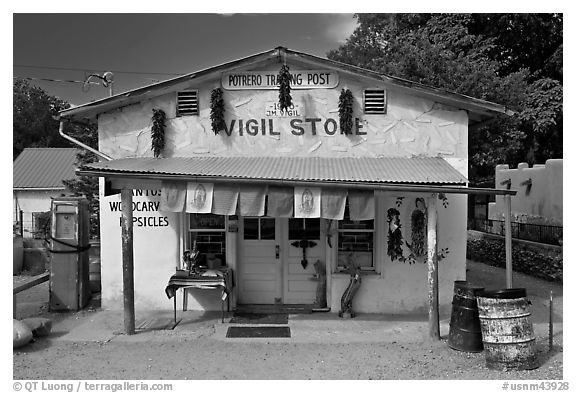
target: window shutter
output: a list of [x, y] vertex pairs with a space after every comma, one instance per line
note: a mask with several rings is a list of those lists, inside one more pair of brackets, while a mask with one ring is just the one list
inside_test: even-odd
[[186, 91], [181, 91], [177, 93], [177, 111], [176, 115], [180, 116], [199, 115], [198, 96], [198, 90], [188, 90]]
[[386, 91], [382, 89], [365, 89], [364, 92], [364, 113], [369, 114], [386, 114]]

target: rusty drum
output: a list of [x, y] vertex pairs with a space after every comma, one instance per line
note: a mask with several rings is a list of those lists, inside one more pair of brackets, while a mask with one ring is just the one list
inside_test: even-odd
[[535, 346], [535, 338], [531, 318], [530, 303], [526, 296], [526, 290], [522, 288], [516, 288], [494, 291], [483, 291], [478, 294], [477, 299], [483, 342], [485, 350], [486, 364], [488, 368], [498, 370], [530, 370], [538, 367]]
[[477, 293], [485, 288], [473, 287], [466, 281], [454, 281], [454, 295], [453, 297], [448, 344], [452, 349], [468, 352], [479, 352], [483, 350], [483, 346], [477, 302], [476, 297]]

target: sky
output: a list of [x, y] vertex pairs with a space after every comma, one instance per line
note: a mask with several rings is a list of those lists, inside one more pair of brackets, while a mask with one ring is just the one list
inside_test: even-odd
[[[42, 14], [14, 13], [13, 18], [13, 77], [76, 81], [82, 82], [91, 74], [101, 75], [108, 71], [114, 74], [113, 94], [120, 93], [268, 50], [279, 46], [323, 57], [332, 49], [336, 49], [350, 36], [357, 24], [353, 14], [306, 13], [240, 14], [197, 13], [179, 14], [118, 14], [62, 13]], [[106, 97], [110, 94], [109, 89], [99, 84], [89, 84], [89, 91], [83, 91], [83, 83], [30, 80], [30, 82], [75, 106]], [[91, 81], [98, 82], [98, 78], [92, 76]]]

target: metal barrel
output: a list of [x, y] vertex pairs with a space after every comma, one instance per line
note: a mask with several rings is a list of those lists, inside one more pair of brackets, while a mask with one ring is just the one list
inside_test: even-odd
[[454, 292], [448, 342], [449, 347], [456, 350], [468, 352], [479, 352], [483, 350], [482, 336], [476, 297], [477, 293], [485, 288], [473, 287], [466, 281], [454, 281]]
[[477, 297], [478, 307], [483, 341], [485, 350], [486, 364], [489, 369], [502, 370], [530, 370], [538, 367], [535, 346], [535, 337], [531, 320], [530, 303], [526, 296], [526, 290], [522, 288], [515, 288], [501, 290], [480, 292]]

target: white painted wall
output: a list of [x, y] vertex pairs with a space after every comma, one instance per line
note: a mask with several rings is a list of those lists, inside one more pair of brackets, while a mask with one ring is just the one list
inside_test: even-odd
[[[441, 156], [467, 177], [467, 147], [468, 117], [467, 112], [408, 94], [393, 87], [388, 88], [388, 113], [384, 115], [364, 115], [361, 109], [363, 88], [387, 88], [382, 82], [352, 78], [342, 73], [339, 86], [334, 89], [292, 90], [293, 99], [306, 107], [302, 122], [305, 132], [303, 136], [293, 135], [289, 119], [273, 118], [275, 132], [280, 136], [262, 135], [239, 134], [237, 125], [239, 120], [255, 119], [268, 121], [265, 115], [266, 102], [277, 102], [278, 92], [273, 90], [224, 91], [227, 125], [235, 119], [236, 125], [230, 136], [223, 132], [215, 136], [210, 127], [209, 95], [212, 89], [221, 85], [219, 79], [188, 86], [199, 89], [200, 116], [175, 117], [176, 92], [99, 115], [99, 149], [114, 158], [152, 157], [150, 138], [152, 108], [162, 108], [168, 116], [165, 156], [315, 156], [326, 157]], [[360, 312], [412, 313], [426, 311], [428, 286], [426, 264], [411, 265], [390, 261], [386, 253], [386, 209], [395, 205], [397, 194], [384, 194], [379, 197], [379, 221], [375, 224], [381, 229], [376, 241], [378, 250], [377, 274], [363, 277], [362, 286], [354, 302], [354, 308]], [[172, 304], [165, 296], [164, 287], [179, 260], [180, 249], [178, 216], [162, 214], [169, 217], [170, 226], [157, 229], [135, 227], [135, 265], [136, 287], [135, 299], [137, 307], [171, 308]], [[439, 263], [440, 304], [446, 308], [452, 299], [453, 281], [465, 278], [466, 202], [465, 196], [449, 196], [450, 205], [445, 210], [439, 200], [439, 248], [447, 247], [451, 250], [447, 258]], [[118, 213], [112, 214], [105, 209], [106, 204], [119, 197], [101, 198], [102, 224], [102, 284], [103, 308], [122, 308], [121, 241]], [[345, 87], [351, 89], [355, 100], [354, 111], [366, 135], [328, 135], [323, 128], [327, 118], [338, 120], [337, 108], [340, 90]], [[328, 300], [333, 312], [339, 311], [341, 296], [348, 282], [348, 275], [335, 273], [328, 276]], [[209, 291], [195, 291], [189, 295], [189, 309], [220, 309], [220, 304]], [[230, 266], [236, 269], [237, 233], [228, 233], [227, 259]], [[401, 209], [405, 235], [409, 233], [408, 197]], [[313, 135], [311, 122], [305, 123], [304, 118], [318, 118], [318, 132]], [[335, 263], [334, 251], [326, 248], [328, 269]], [[277, 69], [279, 64], [273, 63], [270, 68]], [[298, 64], [291, 65], [291, 69], [298, 69]]]
[[[402, 231], [404, 242], [411, 242], [411, 228], [410, 217], [415, 205], [415, 197], [431, 198], [431, 194], [416, 195], [402, 194], [394, 194], [378, 192], [377, 207], [380, 223], [377, 227], [375, 237], [378, 242], [375, 252], [377, 274], [366, 273], [362, 275], [362, 282], [353, 302], [353, 309], [358, 312], [371, 313], [412, 314], [428, 314], [428, 287], [426, 262], [410, 264], [392, 260], [387, 254], [387, 244], [388, 228], [386, 216], [387, 209], [393, 207], [400, 211]], [[444, 208], [441, 200], [437, 200], [438, 222], [438, 249], [448, 248], [449, 252], [443, 260], [439, 261], [439, 303], [443, 315], [449, 313], [453, 296], [453, 281], [466, 279], [466, 221], [462, 219], [466, 212], [466, 197], [462, 195], [448, 195], [448, 206]], [[331, 304], [332, 311], [339, 311], [341, 297], [349, 283], [350, 275], [343, 273], [332, 273]], [[329, 263], [334, 269], [336, 265], [334, 259], [335, 252], [332, 250]], [[396, 204], [396, 199], [401, 196], [406, 197], [399, 208]], [[404, 256], [408, 255], [409, 251], [404, 243]]]
[[[135, 210], [133, 214], [134, 224], [134, 290], [136, 312], [151, 309], [169, 309], [173, 303], [165, 294], [165, 288], [169, 278], [174, 273], [179, 256], [179, 214], [154, 211], [141, 211]], [[120, 220], [121, 214], [120, 209], [112, 211], [111, 205], [120, 204], [120, 194], [105, 196], [101, 193], [100, 198], [101, 220], [101, 255], [102, 309], [123, 309], [123, 284], [121, 230]], [[133, 200], [140, 209], [143, 203], [160, 203], [159, 190], [155, 190], [157, 196], [145, 195], [147, 191], [150, 195], [153, 190], [143, 190], [143, 196], [133, 196]], [[180, 305], [183, 300], [179, 298]]]
[[33, 224], [32, 213], [46, 212], [51, 210], [51, 198], [60, 196], [66, 192], [66, 190], [56, 190], [54, 191], [13, 191], [13, 221], [15, 222], [19, 220], [19, 210], [23, 210], [24, 233], [24, 237], [31, 237], [32, 235]]

